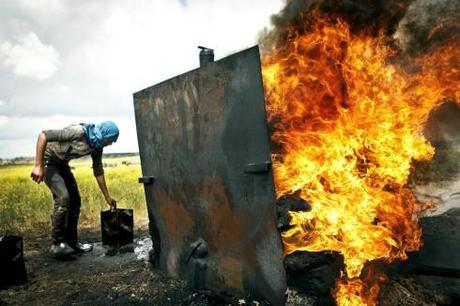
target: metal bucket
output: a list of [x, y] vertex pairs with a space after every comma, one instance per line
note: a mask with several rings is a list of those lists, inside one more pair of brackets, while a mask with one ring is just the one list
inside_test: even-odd
[[103, 244], [115, 247], [120, 247], [129, 244], [133, 242], [133, 227], [134, 223], [133, 218], [133, 209], [123, 209], [117, 208], [105, 211], [101, 211], [101, 226], [102, 240]]

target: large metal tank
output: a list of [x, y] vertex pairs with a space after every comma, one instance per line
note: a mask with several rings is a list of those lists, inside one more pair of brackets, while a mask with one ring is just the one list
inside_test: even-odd
[[265, 300], [274, 305], [282, 305], [285, 301], [286, 281], [280, 237], [276, 227], [275, 195], [272, 174], [259, 51], [258, 47], [253, 47], [140, 91], [133, 95], [139, 147], [143, 176], [140, 180], [144, 185], [150, 221], [150, 230], [159, 267], [171, 276], [186, 279], [197, 288], [209, 290], [227, 299]]

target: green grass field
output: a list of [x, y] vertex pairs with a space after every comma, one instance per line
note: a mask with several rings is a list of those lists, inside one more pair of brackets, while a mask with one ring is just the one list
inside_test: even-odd
[[[0, 235], [9, 233], [24, 234], [30, 231], [49, 230], [51, 226], [51, 216], [53, 208], [53, 201], [51, 193], [44, 183], [37, 184], [31, 180], [30, 175], [32, 164], [26, 165], [16, 165], [0, 166]], [[145, 225], [147, 221], [146, 207], [143, 186], [137, 182], [138, 177], [142, 175], [138, 155], [129, 157], [103, 158], [106, 181], [111, 196], [118, 201], [118, 208], [134, 208], [135, 226]], [[92, 172], [90, 157], [70, 162], [70, 166], [74, 168], [73, 172], [77, 181], [82, 201], [80, 220], [80, 226], [99, 228], [100, 211], [109, 209], [100, 191]]]

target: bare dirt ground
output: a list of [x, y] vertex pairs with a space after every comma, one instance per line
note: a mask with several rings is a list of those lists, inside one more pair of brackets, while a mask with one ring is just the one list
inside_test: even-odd
[[[102, 245], [99, 229], [91, 228], [79, 231], [80, 241], [93, 243], [94, 251], [75, 256], [68, 260], [57, 260], [50, 255], [49, 250], [51, 243], [49, 231], [45, 230], [41, 233], [30, 233], [24, 235], [24, 258], [29, 282], [23, 285], [0, 290], [0, 306], [7, 305], [160, 305], [189, 305], [193, 306], [204, 305], [230, 305], [213, 296], [192, 289], [185, 281], [170, 278], [157, 269], [153, 268], [148, 259], [151, 242], [146, 228], [136, 229], [133, 245], [121, 248], [118, 252]], [[288, 290], [287, 294], [288, 300], [286, 305], [302, 305], [307, 306], [316, 305], [315, 300], [294, 290]], [[241, 300], [232, 305], [268, 305], [264, 303], [249, 303]]]
[[25, 238], [25, 248], [24, 252], [26, 268], [28, 273], [28, 283], [24, 285], [15, 287], [0, 291], [0, 305], [219, 305], [219, 302], [211, 300], [203, 295], [191, 289], [185, 282], [171, 279], [163, 275], [159, 270], [153, 269], [148, 261], [148, 252], [151, 246], [151, 242], [145, 230], [138, 231], [132, 247], [123, 249], [115, 254], [100, 243], [100, 232], [94, 230], [86, 230], [80, 233], [80, 240], [94, 242], [94, 251], [63, 261], [59, 261], [50, 256], [48, 252], [51, 241], [48, 233], [36, 234], [32, 237]]
[[[134, 243], [129, 247], [123, 248], [118, 252], [114, 252], [100, 243], [100, 232], [96, 229], [87, 229], [80, 232], [80, 240], [94, 243], [94, 251], [76, 257], [71, 260], [59, 261], [53, 258], [48, 252], [51, 241], [48, 231], [39, 234], [35, 233], [23, 238], [25, 243], [24, 251], [28, 280], [27, 284], [0, 290], [0, 305], [166, 305], [217, 305], [227, 305], [216, 298], [194, 290], [183, 281], [171, 279], [152, 267], [148, 260], [148, 253], [152, 245], [146, 229], [136, 230]], [[410, 306], [427, 305], [460, 305], [460, 282], [459, 278], [400, 274], [398, 273], [384, 284], [378, 304], [383, 306], [404, 305]], [[317, 269], [309, 270], [304, 267], [299, 272], [304, 276], [297, 281], [292, 272], [288, 278], [287, 306], [316, 306], [335, 305], [329, 293], [334, 279], [328, 280], [324, 273], [316, 273]], [[299, 256], [300, 264], [309, 264], [318, 256]], [[245, 303], [241, 301], [233, 305], [267, 305], [263, 303]]]

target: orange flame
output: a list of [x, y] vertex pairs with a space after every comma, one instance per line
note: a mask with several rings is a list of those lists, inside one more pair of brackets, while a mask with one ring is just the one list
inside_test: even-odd
[[300, 31], [290, 30], [288, 41], [283, 46], [263, 55], [263, 74], [269, 122], [273, 130], [272, 141], [279, 149], [272, 155], [277, 197], [295, 193], [311, 204], [313, 210], [306, 212], [291, 212], [291, 228], [281, 234], [286, 255], [295, 251], [337, 251], [343, 255], [347, 281], [338, 281], [335, 294], [338, 305], [375, 305], [376, 295], [362, 295], [357, 300], [352, 298], [359, 286], [362, 292], [365, 284], [358, 279], [365, 264], [375, 260], [390, 261], [407, 258], [406, 252], [418, 250], [420, 243], [421, 232], [416, 219], [423, 206], [405, 186], [409, 176], [412, 160], [430, 160], [435, 152], [420, 132], [431, 110], [447, 98], [459, 100], [458, 46], [448, 44], [434, 49], [430, 54], [410, 60], [410, 73], [402, 69], [396, 62], [396, 51], [387, 46], [383, 36], [375, 37], [352, 33], [347, 23], [338, 18], [327, 18], [314, 15], [305, 20], [305, 28]]
[[386, 276], [380, 273], [375, 273], [371, 270], [368, 270], [365, 276], [365, 281], [358, 278], [354, 279], [349, 279], [345, 278], [337, 280], [337, 285], [334, 291], [334, 296], [335, 294], [337, 300], [340, 301], [340, 305], [348, 306], [361, 305], [376, 306], [375, 300], [376, 302], [380, 289], [379, 284], [386, 280]]

